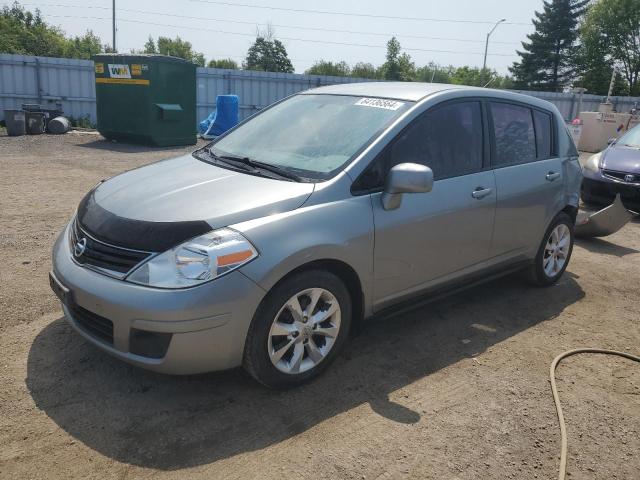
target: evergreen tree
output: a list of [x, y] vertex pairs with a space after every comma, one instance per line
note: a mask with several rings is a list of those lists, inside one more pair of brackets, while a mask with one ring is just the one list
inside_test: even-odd
[[514, 76], [516, 88], [537, 90], [558, 91], [572, 80], [575, 68], [575, 43], [578, 35], [577, 26], [580, 18], [584, 13], [590, 0], [545, 0], [543, 12], [535, 12], [535, 17], [532, 21], [536, 31], [528, 36], [529, 42], [522, 42], [523, 51], [517, 51], [522, 61], [514, 63], [510, 70]]
[[387, 44], [386, 62], [380, 67], [380, 77], [391, 81], [412, 81], [416, 75], [415, 65], [408, 54], [404, 53], [401, 54], [401, 46], [396, 37], [392, 37]]

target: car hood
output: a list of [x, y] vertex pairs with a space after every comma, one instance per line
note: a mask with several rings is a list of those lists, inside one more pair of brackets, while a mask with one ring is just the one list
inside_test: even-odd
[[606, 150], [603, 162], [603, 168], [626, 173], [640, 174], [640, 149], [631, 147], [627, 147], [620, 145], [616, 145]]
[[256, 176], [222, 168], [199, 160], [189, 154], [126, 172], [100, 184], [85, 197], [78, 208], [78, 220], [82, 228], [97, 239], [120, 246], [136, 249], [158, 251], [210, 230], [270, 215], [290, 211], [299, 207], [305, 202], [314, 190], [314, 184], [293, 182]]

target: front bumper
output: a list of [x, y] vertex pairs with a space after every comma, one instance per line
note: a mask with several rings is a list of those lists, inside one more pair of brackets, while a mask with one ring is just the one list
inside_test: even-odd
[[582, 184], [581, 191], [582, 198], [585, 202], [603, 205], [610, 205], [614, 200], [617, 194], [620, 194], [623, 203], [626, 208], [635, 212], [640, 212], [640, 185], [633, 184], [629, 184], [607, 178], [600, 172], [598, 174], [585, 172]]
[[[192, 374], [231, 368], [241, 365], [245, 339], [253, 315], [266, 292], [237, 270], [217, 280], [192, 288], [180, 290], [167, 290], [145, 287], [109, 277], [78, 265], [72, 260], [68, 244], [68, 227], [57, 239], [53, 249], [53, 277], [70, 291], [69, 298], [63, 306], [65, 316], [74, 329], [89, 341], [108, 353], [129, 363], [162, 373], [177, 374]], [[144, 356], [132, 352], [132, 340], [139, 331], [170, 339], [161, 356]], [[110, 322], [112, 326], [111, 338], [109, 334]]]

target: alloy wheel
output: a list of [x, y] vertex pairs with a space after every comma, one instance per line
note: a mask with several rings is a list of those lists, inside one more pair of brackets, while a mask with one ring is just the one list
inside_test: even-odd
[[551, 233], [546, 243], [543, 258], [543, 269], [546, 276], [550, 278], [554, 277], [560, 273], [565, 265], [567, 260], [571, 243], [571, 234], [569, 229], [565, 224], [561, 223], [556, 226]]
[[268, 337], [268, 353], [271, 361], [278, 370], [287, 374], [298, 374], [312, 369], [325, 359], [333, 347], [339, 334], [341, 321], [341, 311], [339, 303], [335, 296], [327, 290], [322, 288], [310, 288], [302, 291], [292, 296], [279, 311], [272, 322]]

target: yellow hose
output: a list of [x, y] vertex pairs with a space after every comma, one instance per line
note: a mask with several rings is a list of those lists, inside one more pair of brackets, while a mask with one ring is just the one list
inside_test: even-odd
[[567, 456], [567, 436], [565, 423], [557, 389], [555, 375], [555, 371], [558, 365], [563, 359], [576, 354], [587, 353], [591, 353], [620, 356], [640, 363], [640, 357], [624, 352], [603, 349], [589, 348], [581, 348], [564, 352], [556, 357], [551, 364], [550, 369], [550, 380], [561, 433], [561, 455], [558, 479], [565, 480]]

